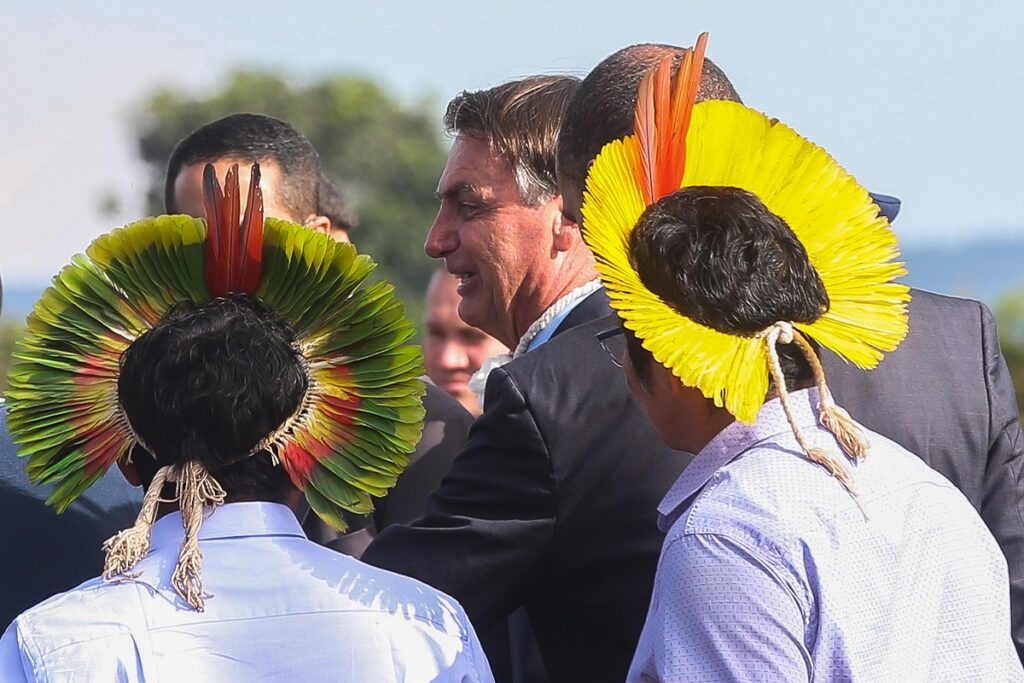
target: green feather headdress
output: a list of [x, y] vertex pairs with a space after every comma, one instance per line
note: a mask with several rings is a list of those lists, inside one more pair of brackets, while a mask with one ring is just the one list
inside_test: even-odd
[[99, 237], [56, 276], [28, 317], [27, 334], [15, 350], [16, 363], [10, 372], [8, 427], [33, 481], [55, 485], [47, 501], [61, 512], [117, 462], [126, 459], [138, 440], [118, 401], [117, 383], [121, 355], [136, 338], [154, 327], [173, 306], [185, 300], [199, 305], [227, 293], [252, 294], [291, 325], [308, 371], [309, 387], [301, 409], [255, 450], [269, 449], [320, 517], [335, 528], [344, 529], [343, 511], [370, 512], [372, 496], [381, 496], [394, 484], [422, 433], [422, 356], [419, 347], [407, 345], [415, 330], [389, 283], [365, 283], [376, 264], [352, 246], [298, 225], [264, 217], [257, 164], [253, 169], [246, 211], [240, 223], [237, 167], [228, 173], [223, 194], [210, 165], [204, 178], [207, 221], [179, 215], [144, 219]]

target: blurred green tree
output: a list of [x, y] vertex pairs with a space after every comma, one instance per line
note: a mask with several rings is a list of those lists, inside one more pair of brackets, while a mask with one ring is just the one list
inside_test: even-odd
[[241, 71], [232, 75], [217, 90], [199, 95], [171, 88], [159, 89], [145, 98], [132, 120], [140, 154], [149, 169], [147, 200], [150, 213], [162, 213], [165, 164], [176, 142], [196, 128], [231, 113], [247, 111], [261, 113], [287, 120], [304, 133], [318, 150], [325, 171], [347, 197], [360, 221], [352, 240], [380, 263], [378, 274], [394, 282], [415, 320], [421, 319], [423, 293], [435, 263], [422, 252], [424, 239], [438, 207], [433, 194], [446, 158], [437, 104], [428, 99], [403, 104], [374, 81], [358, 76], [333, 76], [304, 83], [271, 72]]
[[994, 309], [998, 327], [1000, 347], [1005, 358], [1016, 390], [1018, 409], [1024, 416], [1024, 288], [1020, 288], [1003, 296]]

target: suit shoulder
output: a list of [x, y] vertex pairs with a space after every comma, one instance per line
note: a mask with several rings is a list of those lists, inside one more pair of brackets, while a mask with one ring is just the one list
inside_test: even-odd
[[977, 316], [980, 310], [987, 308], [982, 302], [976, 299], [932, 292], [927, 290], [911, 288], [911, 298], [910, 309], [912, 314], [916, 311], [922, 313], [926, 312], [947, 315], [951, 312], [967, 315]]
[[472, 423], [473, 417], [458, 401], [429, 381], [425, 381], [426, 389], [423, 399], [426, 422], [438, 421], [447, 424], [464, 424], [468, 431], [468, 426]]

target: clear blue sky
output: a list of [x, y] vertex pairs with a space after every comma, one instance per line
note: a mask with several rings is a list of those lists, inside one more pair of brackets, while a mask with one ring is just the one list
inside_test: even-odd
[[99, 233], [113, 226], [95, 210], [103, 193], [112, 192], [124, 199], [122, 222], [139, 217], [143, 182], [128, 123], [140, 100], [157, 85], [172, 84], [201, 91], [214, 86], [234, 67], [257, 64], [283, 69], [300, 80], [331, 72], [356, 71], [377, 77], [404, 97], [435, 96], [439, 106], [458, 90], [478, 88], [532, 73], [570, 72], [582, 75], [609, 52], [638, 41], [690, 45], [701, 29], [710, 31], [709, 55], [727, 71], [748, 104], [781, 119], [826, 148], [870, 189], [900, 196], [905, 204], [896, 229], [907, 244], [948, 243], [1000, 237], [1024, 239], [1024, 40], [1024, 1], [1004, 0], [975, 3], [911, 0], [855, 2], [686, 0], [611, 3], [603, 0], [520, 1], [499, 3], [461, 1], [343, 2], [142, 2], [122, 0], [95, 2], [5, 0], [0, 7], [0, 211], [0, 271], [8, 282], [42, 281]]

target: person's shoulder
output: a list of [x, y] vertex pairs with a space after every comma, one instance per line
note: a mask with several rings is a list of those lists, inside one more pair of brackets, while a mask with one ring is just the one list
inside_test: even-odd
[[935, 325], [950, 328], [954, 326], [961, 326], [965, 323], [980, 327], [981, 317], [987, 309], [983, 302], [975, 299], [933, 292], [926, 290], [911, 288], [910, 292], [911, 298], [908, 310], [910, 314], [912, 333], [915, 325], [919, 325], [926, 321], [932, 321]]
[[447, 424], [452, 423], [464, 423], [468, 426], [473, 420], [473, 416], [454, 398], [428, 380], [424, 380], [426, 388], [423, 401], [426, 422], [437, 421]]
[[500, 368], [514, 377], [528, 376], [532, 374], [554, 372], [562, 373], [566, 372], [581, 373], [600, 368], [617, 370], [607, 352], [603, 349], [598, 334], [613, 329], [621, 324], [617, 316], [613, 314], [583, 323], [558, 334], [537, 348], [526, 353]]
[[11, 625], [18, 632], [19, 640], [30, 640], [35, 653], [39, 656], [88, 641], [97, 644], [132, 632], [140, 627], [141, 611], [137, 609], [140, 603], [140, 591], [149, 596], [150, 590], [143, 585], [128, 581], [120, 583], [108, 583], [99, 578], [93, 578], [70, 590], [57, 594], [30, 608], [17, 617]]
[[315, 575], [322, 577], [330, 584], [338, 587], [338, 597], [340, 601], [356, 604], [361, 611], [377, 612], [384, 621], [393, 624], [407, 622], [418, 624], [439, 637], [455, 636], [463, 640], [469, 640], [468, 620], [462, 607], [454, 598], [416, 579], [373, 566], [354, 558], [311, 543], [305, 549], [308, 561]]

